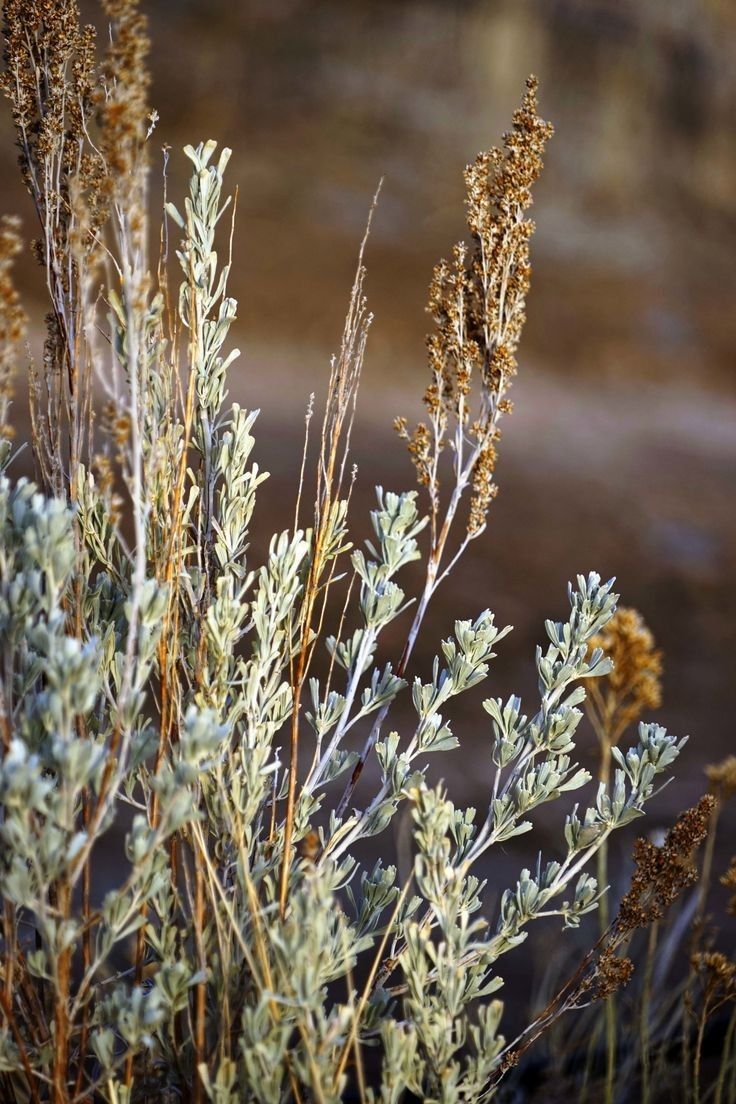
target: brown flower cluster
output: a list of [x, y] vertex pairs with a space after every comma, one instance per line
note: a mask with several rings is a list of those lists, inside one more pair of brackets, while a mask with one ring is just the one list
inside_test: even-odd
[[[103, 236], [112, 202], [124, 201], [127, 238], [142, 256], [145, 249], [145, 219], [142, 200], [143, 159], [140, 155], [147, 133], [146, 110], [148, 40], [137, 0], [102, 0], [109, 23], [109, 43], [102, 66], [97, 64], [95, 28], [81, 24], [78, 0], [6, 0], [3, 5], [4, 67], [0, 87], [10, 102], [21, 170], [39, 219], [40, 236], [34, 244], [37, 257], [46, 270], [51, 300], [41, 372], [31, 372], [31, 414], [40, 474], [47, 489], [57, 493], [69, 492], [91, 434], [89, 359], [85, 352], [88, 334], [94, 330], [93, 274], [104, 253]], [[60, 460], [61, 441], [68, 442], [69, 459]]]
[[596, 999], [605, 1000], [626, 986], [634, 973], [634, 965], [630, 958], [617, 955], [613, 947], [608, 946], [603, 952], [598, 960], [594, 978], [594, 990]]
[[482, 355], [483, 380], [491, 397], [503, 389], [504, 381], [516, 372], [515, 353], [525, 320], [525, 298], [530, 286], [529, 241], [535, 228], [533, 221], [524, 215], [532, 203], [532, 187], [541, 174], [546, 143], [553, 134], [553, 127], [537, 115], [537, 80], [530, 76], [521, 107], [514, 113], [512, 130], [504, 136], [504, 150], [495, 148], [478, 156], [465, 172], [467, 195], [468, 224], [476, 246], [471, 258], [471, 291], [470, 338], [476, 341]]
[[0, 87], [10, 100], [22, 173], [46, 230], [54, 229], [59, 249], [75, 218], [83, 222], [85, 249], [92, 250], [107, 214], [110, 189], [117, 180], [129, 176], [148, 129], [147, 93], [150, 80], [146, 66], [149, 43], [138, 0], [103, 0], [102, 7], [110, 22], [110, 40], [102, 65], [98, 67], [95, 54], [96, 28], [81, 24], [77, 0], [7, 0], [3, 5], [4, 69]]
[[[88, 405], [80, 370], [82, 361], [84, 274], [106, 216], [104, 160], [88, 134], [94, 120], [97, 83], [94, 28], [81, 25], [76, 0], [8, 0], [3, 4], [4, 62], [2, 90], [10, 101], [21, 172], [38, 214], [40, 234], [34, 245], [36, 256], [46, 271], [52, 308], [47, 315], [42, 373], [31, 372], [31, 415], [38, 467], [47, 490], [60, 494], [72, 481], [78, 463]], [[69, 460], [61, 461], [59, 443], [69, 439]]]
[[696, 805], [683, 813], [667, 834], [664, 844], [660, 847], [643, 838], [637, 839], [633, 852], [635, 867], [630, 889], [622, 899], [615, 925], [618, 933], [627, 934], [660, 919], [681, 892], [698, 882], [698, 871], [694, 859], [696, 851], [708, 833], [714, 804], [713, 796], [704, 795]]
[[700, 988], [702, 1004], [711, 1012], [728, 1002], [736, 1000], [736, 964], [723, 953], [716, 951], [696, 952], [691, 958], [691, 965]]
[[[483, 529], [490, 504], [497, 493], [498, 487], [494, 480], [495, 467], [497, 458], [497, 451], [492, 439], [481, 447], [473, 472], [472, 485], [472, 493], [467, 528], [468, 534], [475, 535]], [[498, 438], [499, 434], [497, 430], [493, 437]]]
[[[523, 1053], [568, 1010], [583, 1007], [592, 1000], [605, 1000], [629, 982], [634, 971], [630, 958], [618, 953], [636, 929], [646, 927], [663, 916], [664, 912], [683, 891], [698, 881], [695, 853], [707, 835], [715, 802], [712, 796], [706, 795], [692, 808], [682, 813], [667, 835], [663, 845], [658, 848], [643, 838], [636, 841], [634, 852], [635, 870], [629, 891], [622, 900], [618, 915], [596, 946], [588, 954], [575, 972], [553, 997], [517, 1046], [507, 1052], [498, 1076], [518, 1062]], [[731, 984], [728, 966], [715, 961], [706, 966]]]
[[[728, 870], [722, 876], [720, 880], [721, 884], [730, 889], [736, 891], [736, 856], [734, 856], [731, 860]], [[734, 892], [727, 905], [727, 910], [731, 915], [736, 915], [736, 892]]]
[[660, 848], [643, 838], [636, 839], [633, 853], [635, 869], [630, 888], [622, 900], [610, 934], [590, 979], [597, 998], [603, 999], [627, 984], [634, 970], [633, 964], [628, 958], [619, 956], [616, 951], [636, 929], [646, 927], [659, 919], [683, 891], [696, 883], [699, 876], [694, 854], [708, 833], [714, 798], [705, 795], [697, 805], [682, 814], [667, 834], [664, 844]]
[[654, 639], [639, 612], [632, 608], [620, 607], [602, 631], [590, 640], [589, 650], [601, 649], [612, 661], [613, 667], [609, 674], [590, 683], [588, 705], [596, 730], [614, 747], [630, 725], [640, 719], [645, 711], [658, 708], [661, 702], [662, 653], [656, 648]]
[[708, 765], [705, 770], [706, 775], [709, 781], [709, 790], [720, 803], [724, 803], [736, 794], [736, 756], [730, 755], [717, 764]]
[[12, 438], [13, 428], [7, 422], [12, 389], [12, 377], [15, 366], [17, 348], [25, 330], [26, 316], [20, 304], [19, 297], [12, 278], [12, 268], [14, 260], [21, 248], [21, 239], [19, 235], [19, 220], [5, 215], [0, 221], [0, 437]]
[[113, 34], [101, 67], [100, 121], [102, 134], [101, 143], [110, 179], [114, 181], [116, 187], [134, 187], [148, 131], [155, 124], [155, 116], [148, 107], [148, 94], [151, 79], [146, 64], [150, 47], [145, 18], [139, 10], [138, 0], [103, 0], [103, 8], [112, 22]]
[[[427, 342], [431, 380], [424, 397], [430, 424], [420, 423], [411, 435], [405, 419], [397, 419], [396, 428], [407, 444], [420, 483], [429, 489], [434, 514], [439, 507], [439, 456], [448, 445], [454, 450], [456, 479], [472, 489], [467, 533], [473, 537], [484, 527], [487, 511], [496, 489], [493, 481], [500, 416], [512, 409], [505, 395], [518, 368], [515, 355], [525, 319], [525, 300], [530, 284], [529, 243], [535, 225], [525, 214], [532, 202], [532, 187], [542, 171], [544, 149], [554, 129], [537, 115], [537, 81], [530, 76], [521, 107], [514, 114], [512, 130], [504, 136], [504, 146], [479, 155], [465, 170], [468, 225], [473, 245], [457, 244], [450, 262], [442, 261], [436, 266], [430, 286], [428, 309], [436, 325]], [[473, 394], [473, 380], [478, 380], [477, 394]]]
[[54, 241], [42, 240], [39, 246], [43, 263], [50, 249], [63, 247], [73, 219], [72, 180], [77, 194], [84, 194], [92, 235], [104, 220], [104, 163], [88, 136], [94, 118], [98, 89], [98, 78], [95, 60], [95, 28], [81, 25], [78, 4], [72, 0], [6, 0], [3, 6], [4, 54], [5, 66], [1, 88], [10, 101], [22, 174], [37, 207], [45, 237], [53, 234]]

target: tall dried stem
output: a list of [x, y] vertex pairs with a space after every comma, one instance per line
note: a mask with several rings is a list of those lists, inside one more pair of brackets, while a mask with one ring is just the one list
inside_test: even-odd
[[364, 254], [381, 185], [373, 200], [359, 254], [339, 354], [332, 360], [318, 461], [311, 557], [300, 614], [300, 639], [292, 676], [292, 709], [290, 733], [288, 789], [284, 829], [283, 858], [280, 879], [279, 901], [282, 918], [287, 906], [298, 776], [300, 708], [302, 693], [312, 657], [315, 637], [313, 630], [315, 607], [321, 592], [326, 566], [336, 558], [343, 535], [344, 517], [340, 517], [340, 499], [345, 475], [356, 402], [371, 317], [367, 310], [363, 287], [365, 274]]

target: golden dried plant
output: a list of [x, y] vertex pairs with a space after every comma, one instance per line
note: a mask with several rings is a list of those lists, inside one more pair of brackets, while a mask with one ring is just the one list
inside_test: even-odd
[[656, 648], [654, 637], [637, 610], [621, 606], [606, 627], [590, 641], [590, 651], [599, 647], [612, 662], [612, 669], [607, 675], [591, 685], [587, 705], [589, 716], [601, 741], [616, 746], [627, 729], [647, 711], [661, 706], [661, 679], [663, 668], [662, 652]]
[[727, 906], [727, 911], [732, 915], [736, 915], [736, 855], [731, 860], [729, 867], [726, 872], [722, 875], [720, 881], [723, 886], [734, 891], [733, 895], [730, 899]]
[[40, 233], [34, 244], [37, 260], [44, 267], [51, 308], [46, 317], [46, 337], [41, 371], [31, 368], [31, 412], [39, 473], [48, 492], [74, 494], [79, 468], [89, 447], [92, 429], [90, 334], [96, 329], [91, 323], [94, 275], [98, 264], [109, 255], [102, 238], [111, 208], [117, 202], [114, 233], [127, 239], [129, 249], [144, 255], [146, 232], [139, 151], [147, 134], [145, 97], [148, 81], [145, 63], [148, 44], [137, 0], [106, 0], [103, 6], [109, 18], [110, 39], [102, 66], [96, 62], [96, 29], [82, 23], [77, 0], [8, 0], [3, 4], [4, 66], [0, 87], [10, 102], [20, 168], [38, 217]]
[[512, 128], [504, 137], [504, 145], [480, 154], [465, 170], [468, 226], [473, 244], [457, 244], [450, 260], [436, 265], [430, 287], [428, 309], [436, 326], [427, 340], [430, 381], [424, 396], [430, 424], [420, 423], [410, 435], [405, 418], [396, 419], [396, 429], [407, 443], [419, 482], [429, 491], [434, 542], [443, 540], [439, 524], [441, 455], [448, 446], [454, 452], [454, 487], [448, 508], [453, 513], [466, 486], [471, 489], [466, 534], [471, 539], [484, 529], [488, 508], [496, 490], [494, 475], [501, 417], [512, 409], [507, 394], [517, 370], [516, 351], [525, 319], [525, 299], [530, 286], [529, 242], [535, 227], [526, 213], [532, 202], [532, 187], [542, 171], [544, 149], [554, 129], [537, 114], [537, 80], [530, 76], [521, 106], [514, 114]]
[[[12, 270], [15, 258], [21, 249], [21, 239], [19, 235], [19, 220], [5, 215], [0, 221], [0, 438], [11, 439], [13, 435], [13, 427], [9, 424], [8, 417], [12, 394], [12, 379], [15, 367], [18, 346], [25, 332], [26, 318], [14, 283]], [[0, 452], [0, 466], [6, 458]]]
[[706, 775], [709, 781], [709, 789], [720, 805], [736, 795], [736, 756], [730, 755], [717, 763], [708, 765], [705, 770]]
[[[613, 750], [629, 727], [641, 718], [645, 710], [657, 708], [661, 702], [662, 654], [656, 649], [654, 638], [637, 610], [620, 606], [614, 616], [589, 642], [589, 656], [601, 651], [611, 663], [611, 669], [599, 680], [591, 680], [585, 708], [599, 742], [600, 750], [598, 777], [601, 784], [608, 791], [610, 787]], [[607, 998], [604, 1011], [606, 1042], [606, 1061], [605, 1104], [613, 1103], [617, 1055], [617, 1029], [615, 1003], [616, 979], [620, 981], [625, 977], [614, 962], [604, 973], [607, 979], [602, 987]], [[608, 846], [605, 842], [597, 855], [597, 873], [600, 885], [608, 884]], [[608, 900], [604, 896], [599, 907], [599, 929], [603, 935], [608, 925], [609, 913]]]

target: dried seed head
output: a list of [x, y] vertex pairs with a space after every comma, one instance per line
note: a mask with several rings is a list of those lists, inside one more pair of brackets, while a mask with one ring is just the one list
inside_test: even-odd
[[645, 711], [658, 708], [661, 703], [662, 652], [656, 648], [654, 638], [637, 610], [620, 606], [603, 630], [592, 638], [589, 645], [589, 653], [599, 649], [613, 662], [611, 671], [591, 685], [591, 699], [605, 728], [607, 738], [615, 745], [629, 726], [641, 718]]
[[145, 217], [142, 192], [145, 165], [143, 153], [150, 114], [146, 101], [149, 78], [146, 68], [148, 42], [138, 0], [104, 0], [103, 8], [110, 21], [110, 40], [102, 66], [98, 68], [95, 55], [96, 35], [94, 27], [81, 25], [78, 0], [8, 0], [3, 6], [5, 72], [0, 79], [0, 87], [10, 102], [22, 175], [38, 211], [41, 233], [35, 249], [39, 260], [48, 270], [53, 287], [54, 310], [48, 320], [44, 359], [49, 376], [58, 380], [59, 401], [50, 418], [56, 419], [66, 400], [62, 382], [65, 374], [72, 380], [77, 353], [76, 336], [92, 261], [102, 256], [100, 236], [112, 200], [121, 201], [130, 235], [138, 235], [144, 243]]
[[658, 847], [646, 839], [639, 838], [634, 845], [635, 870], [629, 891], [622, 899], [616, 924], [619, 934], [627, 933], [661, 918], [664, 912], [682, 891], [696, 883], [698, 875], [694, 857], [697, 849], [705, 838], [709, 829], [714, 802], [713, 796], [706, 795], [692, 808], [684, 812], [669, 831], [662, 846]]
[[717, 801], [722, 803], [728, 800], [736, 794], [736, 756], [730, 755], [717, 764], [707, 765], [705, 772], [709, 780], [709, 792], [713, 794]]
[[594, 991], [596, 999], [602, 1000], [614, 994], [627, 985], [634, 972], [633, 962], [627, 957], [619, 957], [610, 946], [603, 953], [600, 957], [594, 977]]
[[535, 225], [525, 214], [532, 201], [531, 188], [541, 172], [544, 148], [554, 129], [537, 115], [536, 80], [530, 76], [521, 108], [515, 112], [511, 131], [504, 135], [504, 146], [479, 155], [465, 170], [467, 218], [472, 244], [456, 244], [450, 261], [441, 261], [434, 269], [427, 306], [435, 326], [427, 341], [430, 381], [423, 399], [429, 414], [429, 427], [421, 422], [410, 437], [403, 419], [396, 428], [407, 442], [420, 485], [428, 486], [435, 514], [440, 490], [439, 458], [447, 445], [468, 457], [467, 481], [472, 488], [467, 534], [474, 537], [484, 528], [487, 511], [495, 492], [493, 481], [499, 418], [512, 409], [505, 395], [517, 370], [515, 354], [525, 319], [524, 306], [530, 280], [529, 241]]
[[[736, 855], [731, 860], [730, 866], [720, 880], [722, 885], [730, 889], [736, 890]], [[727, 910], [731, 915], [736, 915], [736, 892], [730, 899], [727, 906]]]
[[[63, 250], [76, 216], [79, 197], [83, 195], [92, 237], [87, 237], [88, 248], [94, 247], [94, 239], [106, 214], [102, 193], [106, 172], [101, 154], [89, 139], [98, 93], [98, 76], [95, 61], [95, 28], [82, 25], [76, 0], [8, 0], [3, 6], [3, 18], [5, 71], [0, 79], [0, 87], [10, 101], [23, 179], [34, 198], [44, 230], [44, 252]], [[59, 279], [71, 279], [58, 264]], [[76, 187], [76, 203], [71, 194], [71, 181]]]
[[492, 440], [482, 448], [473, 473], [473, 489], [471, 498], [468, 525], [468, 533], [474, 536], [481, 531], [485, 524], [486, 516], [491, 502], [499, 489], [492, 479], [498, 454]]
[[151, 128], [155, 123], [155, 116], [148, 104], [150, 77], [147, 68], [147, 60], [150, 48], [146, 19], [140, 11], [138, 0], [104, 0], [102, 7], [112, 22], [113, 34], [101, 68], [101, 78], [98, 99], [100, 123], [102, 133], [101, 146], [109, 172], [109, 179], [116, 189], [135, 187], [144, 154], [145, 142]]
[[[12, 276], [12, 265], [21, 248], [18, 219], [6, 216], [0, 220], [0, 438], [10, 439], [13, 434], [13, 427], [8, 424], [8, 415], [12, 392], [12, 378], [15, 367], [18, 345], [25, 331], [26, 320]], [[4, 459], [0, 451], [0, 462]]]
[[720, 952], [716, 951], [695, 953], [691, 957], [691, 964], [701, 991], [700, 1004], [711, 1012], [725, 1003], [736, 1000], [736, 963]]

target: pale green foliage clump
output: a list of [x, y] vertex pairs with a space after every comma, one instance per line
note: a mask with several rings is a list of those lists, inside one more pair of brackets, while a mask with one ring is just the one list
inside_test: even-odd
[[[0, 765], [0, 893], [4, 908], [0, 1073], [14, 1100], [133, 1102], [185, 1098], [218, 1102], [362, 1099], [396, 1103], [407, 1092], [442, 1102], [488, 1100], [503, 1072], [499, 959], [527, 939], [531, 922], [545, 916], [576, 927], [603, 891], [588, 870], [608, 834], [637, 816], [681, 746], [656, 725], [642, 725], [637, 746], [619, 754], [611, 791], [603, 784], [584, 813], [563, 803], [591, 779], [574, 758], [585, 681], [608, 671], [607, 660], [588, 646], [615, 611], [617, 595], [596, 574], [576, 578], [566, 621], [547, 623], [548, 647], [538, 650], [539, 704], [528, 718], [518, 697], [486, 700], [488, 798], [485, 810], [459, 809], [425, 781], [429, 755], [458, 747], [449, 712], [454, 699], [484, 681], [505, 634], [488, 610], [454, 625], [430, 671], [407, 675], [408, 658], [422, 618], [415, 616], [406, 651], [396, 665], [381, 656], [383, 632], [411, 606], [403, 568], [422, 557], [425, 523], [416, 492], [378, 492], [365, 551], [351, 546], [346, 496], [340, 492], [347, 422], [355, 391], [339, 392], [345, 378], [358, 378], [366, 327], [358, 273], [323, 440], [314, 524], [274, 534], [264, 563], [251, 563], [247, 548], [262, 473], [252, 460], [256, 414], [226, 403], [226, 371], [238, 353], [226, 349], [236, 310], [215, 245], [228, 155], [211, 142], [185, 150], [194, 168], [184, 209], [166, 208], [180, 234], [179, 349], [164, 325], [164, 300], [120, 225], [120, 286], [108, 294], [113, 376], [97, 364], [119, 413], [116, 462], [133, 523], [132, 544], [114, 486], [76, 456], [63, 494], [40, 493], [30, 482], [0, 479], [0, 678], [3, 749]], [[524, 870], [488, 917], [476, 863], [494, 847], [531, 829], [533, 811], [552, 801], [562, 803], [557, 858]], [[361, 862], [361, 842], [373, 836], [382, 850], [399, 807], [409, 804], [414, 826], [413, 870], [402, 882], [394, 864]], [[346, 571], [353, 577], [343, 612], [330, 634], [325, 598]], [[400, 693], [411, 699], [415, 718], [409, 731], [385, 731], [388, 711]], [[443, 541], [433, 543], [421, 614], [439, 582]], [[356, 790], [361, 765], [374, 749], [379, 779]], [[319, 649], [329, 675], [319, 679], [308, 661]], [[469, 477], [459, 469], [453, 515]], [[116, 852], [114, 823], [126, 838]]]

